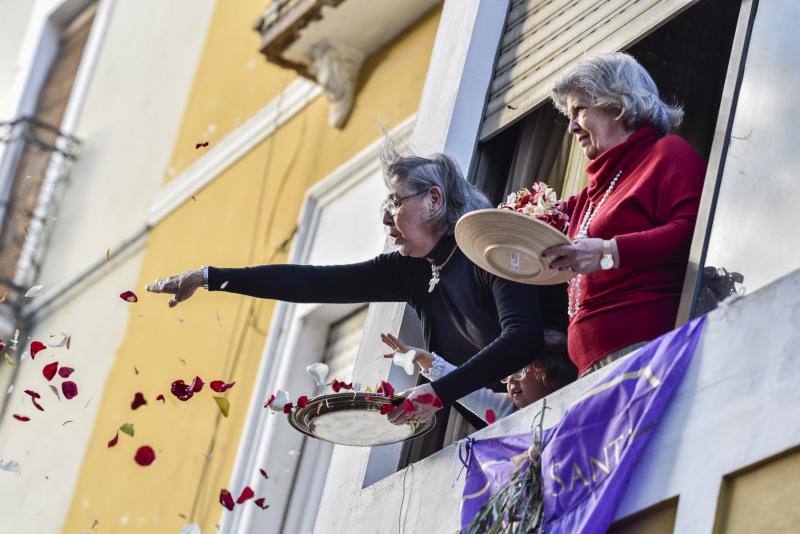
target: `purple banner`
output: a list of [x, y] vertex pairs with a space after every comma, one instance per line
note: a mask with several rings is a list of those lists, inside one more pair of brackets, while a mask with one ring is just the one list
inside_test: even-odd
[[656, 339], [625, 360], [567, 410], [558, 425], [545, 432], [542, 456], [542, 473], [545, 502], [544, 533], [590, 534], [606, 532], [627, 486], [632, 471], [685, 372], [700, 338], [704, 321], [701, 317]]
[[[653, 341], [629, 357], [570, 407], [556, 426], [545, 431], [542, 455], [542, 474], [545, 497], [545, 514], [543, 532], [576, 534], [606, 533], [629, 480], [631, 472], [684, 374], [701, 335], [704, 316]], [[462, 450], [467, 456], [461, 459], [467, 469], [461, 512], [461, 525], [463, 531], [491, 495], [509, 479], [520, 462], [511, 460], [515, 457], [522, 458], [532, 443], [531, 434], [524, 434], [481, 440], [470, 440]]]

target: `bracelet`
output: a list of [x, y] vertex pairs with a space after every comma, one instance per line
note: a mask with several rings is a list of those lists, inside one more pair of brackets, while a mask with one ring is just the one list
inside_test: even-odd
[[208, 266], [206, 265], [201, 267], [202, 275], [202, 286], [205, 290], [209, 289], [208, 285], [209, 281], [208, 270]]

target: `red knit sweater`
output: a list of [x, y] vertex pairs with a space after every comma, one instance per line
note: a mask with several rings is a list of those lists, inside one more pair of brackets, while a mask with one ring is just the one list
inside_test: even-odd
[[671, 135], [659, 138], [655, 128], [647, 126], [638, 130], [624, 142], [604, 152], [586, 167], [590, 185], [578, 195], [567, 200], [567, 213], [571, 216], [569, 237], [574, 239], [591, 198], [596, 207], [619, 169], [623, 171], [610, 195], [595, 216], [588, 232], [589, 237], [617, 240], [620, 267], [606, 271], [599, 270], [582, 277], [580, 310], [570, 321], [568, 339], [569, 355], [581, 373], [609, 353], [637, 342], [652, 339], [674, 328], [705, 171], [705, 163], [683, 138]]

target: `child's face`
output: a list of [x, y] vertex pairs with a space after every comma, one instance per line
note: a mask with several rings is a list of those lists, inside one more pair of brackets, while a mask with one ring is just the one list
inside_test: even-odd
[[533, 366], [529, 366], [522, 380], [515, 375], [510, 376], [507, 383], [507, 390], [514, 404], [520, 409], [533, 403], [549, 394], [553, 391], [543, 384], [537, 376], [537, 374], [531, 371]]

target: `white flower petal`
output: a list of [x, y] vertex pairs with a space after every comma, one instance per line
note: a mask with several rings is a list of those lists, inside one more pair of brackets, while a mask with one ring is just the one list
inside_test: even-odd
[[275, 398], [269, 405], [270, 409], [275, 412], [282, 412], [284, 405], [290, 402], [290, 398], [288, 392], [282, 390], [278, 390], [275, 394]]
[[43, 285], [36, 285], [27, 290], [27, 291], [24, 296], [27, 298], [34, 298], [39, 295], [42, 291], [44, 287]]
[[17, 461], [13, 460], [4, 461], [0, 460], [0, 470], [18, 474], [21, 474], [21, 466]]
[[416, 354], [416, 350], [410, 350], [406, 352], [396, 352], [393, 356], [392, 360], [393, 364], [403, 368], [408, 375], [413, 375], [414, 371], [414, 361]]
[[57, 341], [47, 344], [52, 348], [57, 348], [64, 347], [69, 337], [69, 333], [63, 331], [58, 334], [50, 336], [58, 338]]
[[330, 370], [328, 365], [321, 363], [315, 363], [306, 367], [306, 371], [315, 379], [317, 385], [321, 386], [325, 384]]

